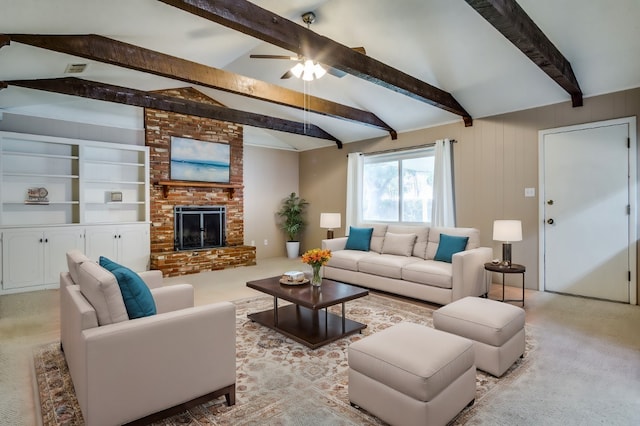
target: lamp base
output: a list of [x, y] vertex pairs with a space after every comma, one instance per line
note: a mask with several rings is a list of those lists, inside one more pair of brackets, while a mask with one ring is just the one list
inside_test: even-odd
[[333, 239], [334, 237], [334, 231], [332, 229], [328, 229], [330, 230], [327, 230], [327, 239]]
[[503, 264], [506, 266], [510, 267], [512, 262], [511, 261], [511, 243], [503, 243], [502, 250]]

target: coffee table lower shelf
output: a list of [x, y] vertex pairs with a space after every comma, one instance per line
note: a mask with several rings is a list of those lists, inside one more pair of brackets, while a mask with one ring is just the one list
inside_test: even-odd
[[331, 313], [326, 310], [315, 310], [293, 304], [277, 308], [277, 314], [274, 315], [274, 309], [248, 314], [249, 319], [278, 332], [296, 341], [314, 349], [344, 337], [360, 331], [366, 327], [366, 325]]

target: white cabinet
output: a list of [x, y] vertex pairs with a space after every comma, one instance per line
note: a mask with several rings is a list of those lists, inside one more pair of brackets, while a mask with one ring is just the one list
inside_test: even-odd
[[67, 270], [66, 252], [73, 249], [83, 249], [84, 245], [83, 237], [84, 231], [76, 227], [54, 227], [50, 228], [18, 228], [2, 231], [2, 290], [12, 290], [31, 287], [46, 288], [57, 287], [59, 283], [59, 273]]
[[57, 287], [59, 283], [59, 272], [67, 270], [65, 253], [72, 248], [78, 248], [97, 260], [98, 256], [106, 256], [137, 271], [148, 269], [150, 250], [149, 223], [149, 149], [143, 146], [111, 143], [0, 131], [0, 229], [2, 244], [0, 275], [2, 279], [0, 294]]
[[101, 255], [106, 257], [135, 271], [143, 271], [148, 269], [150, 250], [150, 233], [149, 224], [130, 224], [132, 225], [108, 226], [87, 226], [85, 233], [85, 252], [88, 257], [97, 261]]

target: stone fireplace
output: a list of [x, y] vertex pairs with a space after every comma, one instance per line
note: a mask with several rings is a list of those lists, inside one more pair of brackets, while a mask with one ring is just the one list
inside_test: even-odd
[[174, 247], [176, 251], [189, 250], [195, 250], [225, 246], [226, 214], [226, 210], [225, 206], [174, 206]]
[[[151, 269], [160, 269], [166, 277], [256, 264], [255, 246], [244, 246], [243, 140], [242, 127], [233, 123], [145, 108], [145, 139], [150, 152]], [[215, 142], [229, 143], [230, 147], [230, 183], [224, 184], [193, 182], [178, 182], [170, 180], [170, 142], [172, 136]], [[224, 212], [224, 224], [221, 233], [223, 238], [211, 242], [210, 247], [176, 247], [176, 222], [180, 226], [176, 219], [176, 209], [187, 207], [196, 215], [199, 209], [209, 210], [212, 206]], [[160, 92], [171, 96], [221, 105], [193, 88], [182, 88]], [[196, 235], [190, 235], [195, 239], [204, 238], [199, 227]]]

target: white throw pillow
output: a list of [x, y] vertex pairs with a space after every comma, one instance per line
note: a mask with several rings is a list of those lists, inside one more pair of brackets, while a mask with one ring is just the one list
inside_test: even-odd
[[382, 248], [382, 254], [390, 254], [404, 256], [411, 256], [416, 238], [416, 234], [397, 234], [386, 232]]
[[123, 298], [118, 284], [114, 275], [94, 262], [83, 262], [78, 268], [79, 284], [81, 292], [95, 310], [98, 318], [98, 323], [100, 326], [129, 320]]

